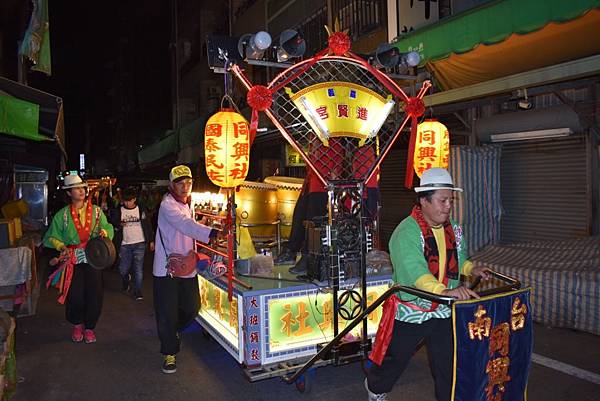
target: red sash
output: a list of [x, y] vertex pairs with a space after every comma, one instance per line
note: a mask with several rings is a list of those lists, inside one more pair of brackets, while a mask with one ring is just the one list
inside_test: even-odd
[[72, 203], [70, 206], [70, 213], [72, 218], [80, 240], [80, 244], [86, 243], [89, 239], [91, 233], [92, 215], [92, 202], [88, 200], [86, 209], [85, 214], [85, 225], [81, 224], [78, 213]]

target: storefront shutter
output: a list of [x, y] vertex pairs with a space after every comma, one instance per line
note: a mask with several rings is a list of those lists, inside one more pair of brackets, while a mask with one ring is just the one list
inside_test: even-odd
[[507, 143], [503, 147], [501, 158], [501, 195], [503, 210], [501, 221], [501, 243], [507, 243], [540, 240], [557, 240], [588, 236], [591, 230], [590, 155], [587, 144], [588, 138], [582, 135], [552, 140], [537, 140]]
[[[380, 248], [387, 251], [389, 239], [392, 233], [401, 220], [409, 215], [416, 198], [414, 191], [408, 190], [404, 187], [407, 153], [407, 149], [392, 149], [387, 157], [382, 164], [380, 178], [381, 205], [380, 214]], [[418, 183], [418, 177], [415, 177], [415, 183]]]

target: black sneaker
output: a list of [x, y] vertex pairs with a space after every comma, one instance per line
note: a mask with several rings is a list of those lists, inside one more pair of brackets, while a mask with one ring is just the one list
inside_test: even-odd
[[133, 299], [134, 298], [136, 300], [142, 300], [144, 299], [142, 294], [141, 291], [134, 291]]
[[292, 251], [286, 248], [274, 259], [274, 263], [275, 265], [286, 264], [290, 264], [295, 262], [296, 258], [296, 252], [292, 252]]
[[122, 276], [122, 291], [124, 292], [128, 292], [130, 289], [130, 276], [128, 275], [124, 276]]
[[298, 262], [292, 267], [288, 270], [291, 274], [297, 275], [306, 274], [308, 265], [308, 255], [303, 254]]
[[177, 371], [176, 362], [176, 356], [174, 355], [165, 355], [164, 357], [164, 361], [162, 367], [162, 372], [168, 374], [174, 373]]

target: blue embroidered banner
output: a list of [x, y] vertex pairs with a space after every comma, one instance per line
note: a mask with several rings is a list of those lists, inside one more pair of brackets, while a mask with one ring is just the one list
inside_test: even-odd
[[528, 376], [530, 367], [533, 341], [530, 302], [530, 288], [468, 301], [458, 301], [453, 304], [454, 356], [454, 364], [453, 401], [524, 401]]

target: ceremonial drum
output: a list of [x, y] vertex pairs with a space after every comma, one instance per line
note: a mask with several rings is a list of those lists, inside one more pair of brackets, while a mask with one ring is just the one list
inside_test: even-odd
[[273, 176], [265, 178], [264, 182], [277, 186], [277, 209], [278, 217], [281, 222], [281, 234], [282, 238], [289, 238], [291, 230], [293, 214], [296, 203], [301, 193], [304, 179], [300, 178], [280, 176]]
[[249, 228], [253, 242], [265, 242], [274, 240], [276, 238], [277, 204], [277, 186], [265, 183], [246, 181], [238, 187], [239, 191], [235, 193], [236, 213], [237, 223]]

